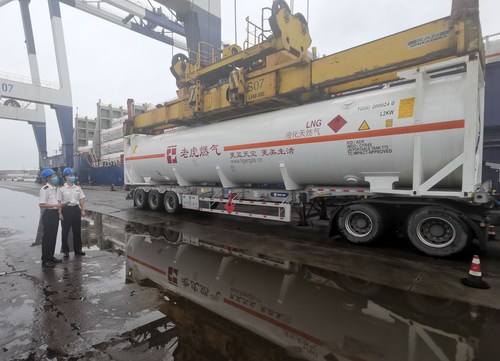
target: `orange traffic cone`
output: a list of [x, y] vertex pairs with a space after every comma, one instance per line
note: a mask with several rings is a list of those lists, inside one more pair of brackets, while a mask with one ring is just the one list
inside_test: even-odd
[[467, 286], [475, 288], [484, 289], [488, 289], [491, 287], [486, 282], [482, 280], [482, 276], [480, 264], [480, 260], [478, 255], [474, 255], [471, 265], [468, 278], [461, 278], [461, 283]]

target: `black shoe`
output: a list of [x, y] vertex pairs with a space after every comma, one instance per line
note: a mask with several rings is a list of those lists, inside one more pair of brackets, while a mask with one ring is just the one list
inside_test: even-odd
[[55, 264], [60, 263], [62, 263], [62, 260], [54, 257], [52, 257], [51, 262]]
[[42, 267], [45, 268], [51, 268], [55, 267], [55, 265], [52, 261], [48, 261], [46, 262], [42, 262]]
[[85, 252], [81, 251], [75, 251], [74, 254], [77, 255], [81, 256], [85, 256]]
[[68, 258], [69, 256], [69, 252], [65, 252], [64, 254], [64, 258]]

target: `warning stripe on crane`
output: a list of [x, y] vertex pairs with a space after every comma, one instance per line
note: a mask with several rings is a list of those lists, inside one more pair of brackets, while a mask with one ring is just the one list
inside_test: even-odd
[[227, 146], [224, 147], [224, 151], [233, 151], [260, 148], [315, 143], [365, 138], [416, 133], [464, 128], [465, 121], [463, 120], [455, 120], [436, 123], [413, 125], [394, 128], [387, 128], [375, 130], [368, 130], [361, 132], [328, 135], [305, 138], [290, 139], [246, 144]]

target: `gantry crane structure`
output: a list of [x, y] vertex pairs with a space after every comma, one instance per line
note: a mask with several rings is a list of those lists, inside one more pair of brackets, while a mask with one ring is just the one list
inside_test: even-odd
[[[248, 34], [244, 46], [231, 45], [221, 49], [212, 48], [210, 53], [198, 51], [196, 61], [181, 54], [174, 56], [171, 69], [178, 85], [177, 98], [159, 105], [153, 110], [130, 118], [126, 133], [158, 134], [166, 129], [183, 125], [206, 124], [325, 99], [344, 93], [378, 86], [398, 80], [397, 73], [403, 70], [465, 55], [478, 54], [484, 59], [484, 50], [479, 19], [478, 0], [453, 0], [451, 15], [356, 47], [323, 57], [317, 57], [313, 49], [312, 57], [308, 51], [311, 44], [307, 21], [301, 13], [292, 14], [285, 0], [275, 0], [270, 8], [263, 8], [262, 24], [254, 24], [247, 19]], [[270, 14], [267, 23], [265, 13]], [[264, 26], [268, 23], [270, 28]]]
[[[47, 0], [51, 22], [59, 84], [50, 84], [41, 81], [29, 6], [31, 0], [19, 0], [30, 70], [31, 78], [24, 77], [0, 76], [0, 118], [27, 121], [32, 125], [39, 152], [39, 163], [40, 167], [73, 166], [73, 110], [70, 78], [65, 47], [60, 2], [161, 42], [187, 51], [186, 42], [176, 39], [173, 34], [186, 38], [188, 44], [206, 43], [213, 47], [220, 47], [220, 0], [209, 1], [209, 7], [204, 0], [184, 0], [158, 1], [159, 6], [148, 9], [130, 0]], [[47, 157], [46, 127], [44, 105], [49, 105], [56, 113], [62, 140], [62, 155], [55, 159]], [[0, 0], [0, 8], [9, 3], [14, 0]], [[162, 3], [169, 8], [161, 7]], [[167, 16], [166, 12], [170, 12], [171, 16]]]

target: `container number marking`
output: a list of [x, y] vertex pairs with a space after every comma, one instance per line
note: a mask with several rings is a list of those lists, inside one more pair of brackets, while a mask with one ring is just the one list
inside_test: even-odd
[[252, 79], [248, 79], [246, 83], [246, 100], [251, 102], [260, 100], [274, 95], [276, 90], [276, 75], [273, 73], [269, 73]]
[[247, 87], [247, 92], [257, 91], [263, 89], [264, 83], [264, 78], [263, 78], [248, 82]]
[[265, 97], [264, 84], [264, 78], [260, 78], [252, 81], [247, 82], [247, 88], [248, 100], [255, 100], [260, 98]]

